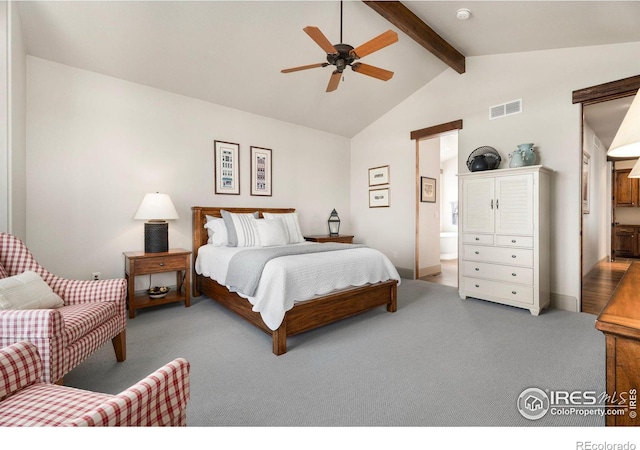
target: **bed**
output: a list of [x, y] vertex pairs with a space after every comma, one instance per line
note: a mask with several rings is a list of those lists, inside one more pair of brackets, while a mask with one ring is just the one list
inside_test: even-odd
[[399, 276], [359, 286], [336, 290], [325, 295], [313, 297], [307, 300], [296, 301], [291, 308], [287, 309], [282, 320], [277, 327], [272, 323], [266, 324], [260, 312], [254, 311], [254, 306], [246, 297], [232, 291], [209, 276], [199, 273], [198, 264], [201, 248], [203, 253], [208, 246], [209, 235], [204, 226], [207, 222], [207, 217], [222, 218], [221, 209], [236, 214], [248, 214], [256, 212], [261, 219], [264, 214], [286, 214], [296, 212], [291, 208], [247, 208], [207, 207], [193, 206], [192, 210], [193, 262], [193, 296], [204, 295], [221, 304], [268, 334], [272, 336], [272, 350], [275, 355], [281, 355], [287, 352], [287, 337], [295, 335], [384, 305], [388, 312], [395, 312], [397, 308], [397, 286], [400, 280]]

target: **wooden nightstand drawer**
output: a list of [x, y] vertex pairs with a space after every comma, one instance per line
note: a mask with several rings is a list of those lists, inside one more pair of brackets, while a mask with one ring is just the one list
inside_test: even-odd
[[165, 257], [155, 257], [140, 259], [135, 262], [135, 269], [137, 274], [159, 273], [164, 272], [178, 270], [183, 270], [185, 266], [185, 256], [169, 256]]

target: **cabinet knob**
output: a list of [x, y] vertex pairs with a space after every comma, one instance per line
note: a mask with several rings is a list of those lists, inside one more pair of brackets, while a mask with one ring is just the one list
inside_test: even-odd
[[475, 271], [479, 271], [480, 269], [476, 267], [475, 270]]
[[475, 284], [475, 287], [478, 288], [479, 288], [479, 284]]
[[516, 259], [514, 258], [518, 257], [516, 255], [512, 255], [512, 258]]
[[512, 273], [512, 276], [515, 277], [518, 275], [516, 273]]
[[479, 251], [475, 251], [475, 254], [478, 255], [479, 253]]
[[476, 237], [475, 240], [478, 241], [481, 239], [478, 237]]
[[512, 243], [516, 243], [516, 240], [514, 239], [511, 240]]
[[516, 291], [512, 291], [512, 295], [513, 293], [514, 295], [518, 293]]
[[162, 261], [160, 264], [159, 262], [159, 266], [163, 267], [164, 265], [164, 264]]

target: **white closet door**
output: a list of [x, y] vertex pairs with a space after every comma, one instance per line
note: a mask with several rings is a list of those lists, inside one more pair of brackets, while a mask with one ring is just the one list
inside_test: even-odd
[[501, 176], [496, 178], [496, 234], [532, 235], [534, 231], [533, 185], [533, 174], [524, 174], [520, 175]]
[[464, 179], [462, 183], [462, 197], [463, 208], [462, 228], [464, 233], [494, 233], [494, 220], [495, 202], [494, 196], [495, 190], [494, 177], [489, 178], [469, 179]]

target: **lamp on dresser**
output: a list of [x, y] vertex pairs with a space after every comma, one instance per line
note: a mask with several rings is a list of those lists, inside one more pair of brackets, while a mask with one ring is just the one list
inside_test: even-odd
[[[617, 132], [607, 153], [607, 156], [614, 157], [640, 157], [640, 97], [637, 92], [635, 97], [624, 118]], [[630, 178], [640, 178], [640, 158], [629, 175]]]
[[165, 220], [173, 220], [178, 219], [178, 214], [168, 194], [154, 193], [147, 193], [143, 199], [134, 217], [137, 220], [146, 220], [144, 237], [145, 247], [145, 253], [153, 253], [168, 252], [169, 248], [168, 241], [168, 224]]

